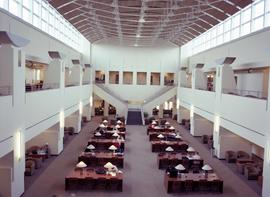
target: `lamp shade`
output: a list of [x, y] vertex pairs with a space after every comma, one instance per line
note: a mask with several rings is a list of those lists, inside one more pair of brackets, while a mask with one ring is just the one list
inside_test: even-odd
[[95, 148], [95, 145], [94, 147], [91, 143], [88, 147], [87, 145], [87, 149], [92, 150], [96, 149]]
[[198, 154], [194, 154], [196, 155], [193, 155], [193, 159], [197, 160], [201, 158]]
[[109, 122], [105, 119], [104, 121], [103, 119], [103, 123], [107, 123]]
[[154, 129], [160, 129], [160, 127], [159, 126], [155, 126]]
[[119, 124], [123, 123], [119, 120], [116, 122]]
[[195, 149], [192, 147], [188, 147], [187, 150], [187, 152], [195, 152]]
[[160, 134], [157, 136], [157, 137], [161, 139], [164, 138], [164, 135]]
[[115, 134], [114, 132], [112, 136], [115, 137], [119, 137], [119, 135], [116, 131]]
[[177, 139], [181, 139], [182, 137], [178, 134], [174, 137]]
[[116, 125], [115, 128], [117, 128], [117, 129], [121, 127], [120, 125]]
[[81, 161], [75, 166], [78, 168], [84, 168], [88, 166], [82, 161]]
[[100, 136], [103, 135], [99, 132], [97, 132], [93, 135], [98, 136]]
[[212, 167], [210, 165], [206, 164], [202, 167], [202, 170], [208, 171], [212, 170]]
[[165, 125], [169, 125], [171, 124], [167, 121], [166, 120]]
[[103, 124], [100, 124], [99, 127], [101, 128], [105, 128], [107, 127]]
[[165, 151], [170, 152], [174, 151], [174, 149], [170, 146], [166, 148]]
[[175, 128], [172, 126], [169, 127], [170, 130], [174, 130]]
[[154, 119], [152, 122], [153, 125], [156, 125], [157, 123]]
[[111, 145], [108, 149], [113, 151], [117, 150], [117, 147], [113, 145]]
[[108, 169], [110, 169], [114, 167], [115, 166], [111, 163], [109, 162], [105, 164], [104, 167]]
[[177, 164], [179, 165], [175, 166], [175, 169], [180, 170], [180, 171], [185, 170], [185, 167], [181, 164]]

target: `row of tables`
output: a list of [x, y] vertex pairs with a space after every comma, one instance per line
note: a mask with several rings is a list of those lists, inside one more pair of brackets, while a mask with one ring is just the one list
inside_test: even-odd
[[166, 169], [164, 176], [164, 185], [166, 189], [167, 193], [180, 192], [214, 192], [223, 193], [223, 182], [208, 164], [204, 165], [204, 161], [198, 154], [196, 150], [189, 146], [189, 143], [184, 140], [183, 139], [179, 132], [177, 132], [173, 126], [170, 126], [170, 123], [166, 121], [162, 126], [158, 121], [154, 120], [147, 128], [147, 133], [149, 136], [149, 140], [151, 143], [152, 152], [158, 152], [157, 161], [158, 168], [162, 170]]
[[65, 190], [91, 190], [96, 189], [109, 190], [113, 190], [122, 191], [123, 185], [123, 172], [119, 168], [124, 168], [124, 156], [125, 134], [126, 130], [125, 125], [121, 121], [117, 121], [117, 125], [109, 125], [107, 120], [104, 120], [94, 132], [90, 134], [90, 137], [84, 151], [79, 154], [78, 159], [78, 163], [75, 169], [74, 169], [66, 176], [65, 181]]

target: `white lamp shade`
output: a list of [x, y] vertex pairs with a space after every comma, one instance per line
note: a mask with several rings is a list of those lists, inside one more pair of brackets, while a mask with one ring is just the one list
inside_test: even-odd
[[111, 136], [115, 137], [119, 137], [119, 134], [116, 132]]
[[166, 148], [165, 151], [170, 152], [174, 151], [174, 149], [173, 148], [169, 146], [169, 147]]
[[157, 137], [161, 139], [162, 138], [163, 138], [165, 137], [161, 134], [160, 133]]
[[152, 122], [153, 125], [156, 125], [157, 123], [154, 119]]
[[202, 167], [202, 170], [208, 171], [212, 170], [212, 167], [210, 165], [206, 164]]
[[177, 139], [181, 139], [182, 137], [178, 134], [174, 137]]
[[98, 136], [100, 136], [103, 135], [99, 132], [97, 132], [93, 135]]
[[175, 166], [175, 169], [183, 171], [181, 170], [185, 170], [185, 168], [182, 164], [178, 164], [179, 165]]
[[103, 124], [99, 124], [101, 125], [98, 127], [102, 128], [106, 128], [107, 127]]
[[120, 125], [116, 125], [115, 128], [120, 128], [121, 126]]
[[187, 150], [189, 152], [195, 152], [195, 149], [192, 147], [188, 147]]
[[119, 120], [116, 122], [119, 124], [123, 123]]
[[117, 150], [117, 147], [113, 145], [111, 145], [108, 149], [113, 151]]
[[91, 143], [88, 147], [87, 145], [87, 149], [94, 150], [95, 149], [95, 145], [94, 147]]
[[75, 166], [79, 168], [84, 168], [88, 166], [82, 161], [81, 161]]
[[114, 167], [115, 166], [111, 163], [109, 162], [105, 164], [104, 167], [108, 169], [110, 169]]
[[160, 129], [160, 127], [159, 126], [155, 126], [154, 129]]
[[172, 126], [171, 125], [169, 129], [171, 130], [173, 130], [176, 129]]
[[167, 121], [166, 120], [165, 125], [169, 125], [171, 124]]
[[103, 123], [107, 123], [109, 122], [105, 119], [104, 121], [103, 119]]
[[193, 159], [200, 159], [201, 157], [197, 154], [196, 153], [193, 157]]

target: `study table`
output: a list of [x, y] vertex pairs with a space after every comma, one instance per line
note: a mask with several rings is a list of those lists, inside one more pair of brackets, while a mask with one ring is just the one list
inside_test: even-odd
[[175, 138], [176, 134], [175, 132], [149, 132], [149, 141], [156, 141], [154, 140], [158, 141], [163, 139], [158, 138], [158, 137], [161, 133], [164, 137], [163, 140], [165, 139], [167, 139], [177, 141], [182, 141], [182, 139], [180, 138]]
[[96, 152], [92, 151], [94, 152], [83, 152], [79, 155], [78, 160], [78, 162], [82, 161], [88, 165], [86, 166], [103, 166], [108, 162], [110, 162], [120, 168], [123, 168], [124, 164], [124, 155], [120, 153], [106, 152]]
[[125, 146], [125, 142], [124, 140], [108, 139], [92, 139], [92, 138], [88, 140], [88, 145], [93, 144], [91, 145], [95, 146], [96, 151], [97, 150], [108, 150], [108, 148], [112, 145], [116, 146], [116, 147], [120, 148], [124, 151]]
[[191, 169], [194, 167], [201, 169], [203, 165], [204, 161], [201, 157], [199, 158], [193, 158], [193, 156], [185, 153], [159, 153], [157, 157], [157, 161], [159, 169], [165, 169], [169, 167], [170, 166], [178, 166], [176, 165], [181, 164], [187, 169]]
[[216, 192], [223, 193], [223, 181], [218, 177], [216, 173], [208, 173], [207, 176], [203, 173], [182, 173], [176, 177], [170, 177], [168, 173], [165, 173], [164, 179], [164, 183], [167, 193], [178, 192]]
[[186, 151], [188, 147], [188, 143], [184, 141], [153, 141], [151, 142], [152, 152], [165, 152], [165, 149], [170, 146], [171, 147], [174, 149], [174, 152], [186, 152]]
[[115, 189], [119, 191], [122, 191], [123, 183], [123, 174], [122, 172], [116, 173], [113, 175], [107, 173], [103, 173], [101, 174], [97, 173], [96, 169], [90, 168], [79, 169], [75, 168], [65, 177], [65, 189], [68, 190], [91, 190], [96, 189], [102, 186], [104, 186], [102, 189], [108, 190]]
[[[96, 132], [92, 134], [91, 133], [92, 138], [99, 139], [114, 139], [118, 138], [112, 135], [115, 133], [114, 131], [106, 131], [100, 134], [103, 134], [100, 136], [95, 136], [95, 134]], [[125, 132], [123, 131], [119, 131], [117, 132], [116, 132], [119, 136], [123, 137], [125, 140]]]
[[158, 127], [154, 128], [156, 127], [148, 127], [147, 130], [147, 135], [149, 135], [149, 133], [154, 132], [175, 132], [175, 128], [166, 127], [162, 127], [156, 128]]

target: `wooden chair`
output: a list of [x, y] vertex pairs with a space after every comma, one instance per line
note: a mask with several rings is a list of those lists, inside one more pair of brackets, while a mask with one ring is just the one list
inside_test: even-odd
[[208, 184], [207, 180], [200, 180], [199, 183], [199, 191], [206, 192], [210, 190], [209, 184]]
[[184, 190], [187, 192], [192, 192], [193, 190], [193, 180], [186, 180], [184, 186]]

